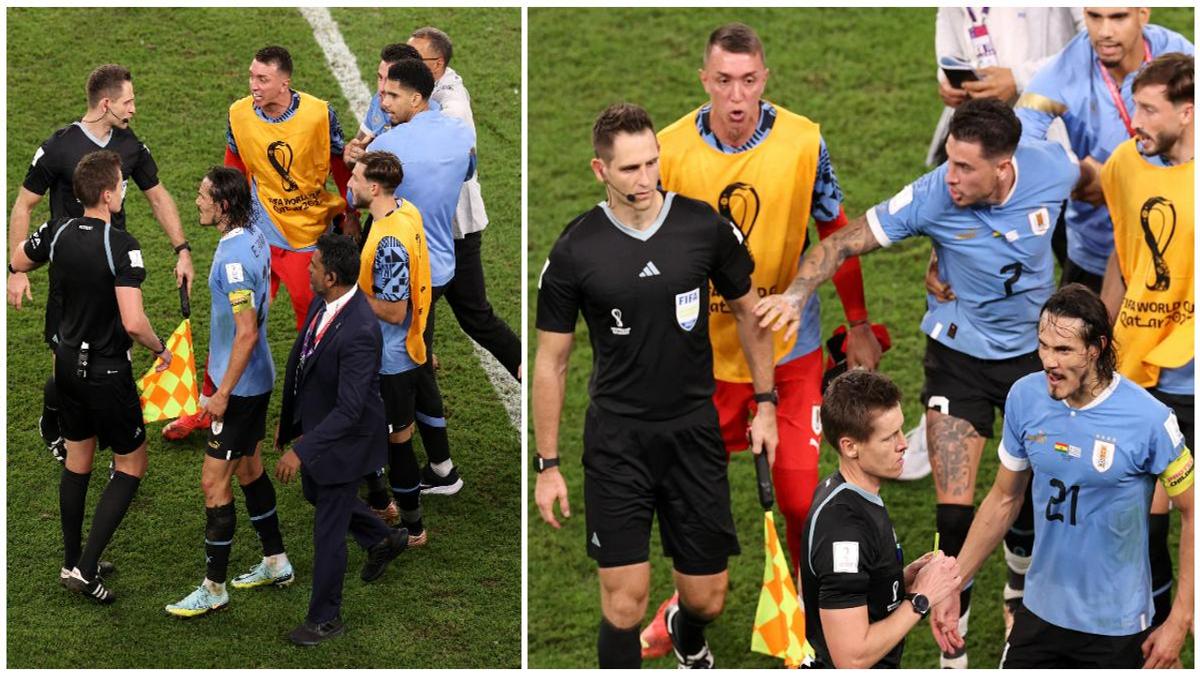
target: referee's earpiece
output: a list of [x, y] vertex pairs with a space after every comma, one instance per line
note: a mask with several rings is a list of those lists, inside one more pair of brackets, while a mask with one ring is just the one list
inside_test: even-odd
[[[616, 189], [608, 179], [607, 172], [603, 169], [601, 169], [601, 173], [602, 179], [606, 186], [606, 189], [610, 190], [625, 198], [630, 203], [636, 202], [636, 195], [631, 193], [623, 193]], [[611, 200], [611, 194], [610, 196], [610, 202]]]

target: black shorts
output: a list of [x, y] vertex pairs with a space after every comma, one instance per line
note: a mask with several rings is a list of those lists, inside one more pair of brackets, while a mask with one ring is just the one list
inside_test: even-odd
[[996, 407], [1003, 409], [1010, 388], [1018, 379], [1043, 369], [1036, 351], [1012, 358], [995, 360], [980, 359], [955, 350], [927, 337], [927, 343], [924, 364], [925, 381], [921, 396], [922, 404], [927, 408], [935, 408], [948, 415], [969, 421], [981, 437], [992, 438]]
[[1194, 414], [1195, 400], [1194, 396], [1161, 392], [1156, 387], [1146, 390], [1158, 400], [1168, 406], [1175, 414], [1181, 431], [1184, 435], [1187, 447], [1195, 453], [1194, 436]]
[[1043, 620], [1022, 605], [1015, 611], [1013, 628], [1002, 653], [1000, 667], [1006, 669], [1045, 669], [1078, 668], [1101, 669], [1123, 668], [1132, 669], [1140, 668], [1144, 661], [1141, 646], [1153, 628], [1128, 636], [1110, 636], [1090, 634], [1059, 627]]
[[412, 424], [415, 418], [415, 409], [416, 387], [419, 368], [395, 374], [380, 374], [381, 392], [384, 403], [385, 417], [389, 434], [399, 432]]
[[231, 396], [221, 421], [213, 420], [209, 428], [206, 454], [216, 459], [229, 461], [253, 455], [259, 442], [265, 437], [265, 424], [271, 391], [262, 394], [249, 397]]
[[61, 346], [56, 352], [55, 365], [55, 379], [60, 400], [60, 427], [65, 440], [77, 442], [97, 437], [98, 449], [111, 448], [114, 454], [123, 455], [135, 450], [147, 441], [140, 400], [132, 373], [132, 366], [127, 358], [101, 357], [91, 354], [87, 377], [82, 379], [78, 375], [78, 352]]
[[51, 351], [55, 351], [58, 343], [58, 333], [61, 322], [62, 308], [62, 293], [57, 283], [55, 274], [49, 274], [48, 284], [49, 288], [44, 321], [44, 340]]
[[726, 570], [728, 557], [740, 552], [731, 510], [727, 469], [728, 461], [715, 408], [708, 401], [697, 410], [672, 420], [650, 422], [612, 415], [590, 405], [587, 413], [584, 432], [584, 495], [588, 554], [604, 568], [648, 562], [652, 519], [657, 511], [664, 554], [672, 559], [675, 570], [687, 575], [715, 574]]

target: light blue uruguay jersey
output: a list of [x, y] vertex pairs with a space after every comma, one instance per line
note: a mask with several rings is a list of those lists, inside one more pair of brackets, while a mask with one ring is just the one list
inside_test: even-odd
[[[377, 91], [371, 99], [367, 110], [360, 125], [360, 130], [374, 137], [378, 136], [389, 130], [392, 126], [389, 116], [381, 107], [381, 97]], [[440, 110], [441, 106], [437, 101], [430, 99], [428, 103], [430, 110]]]
[[399, 124], [375, 139], [368, 146], [368, 151], [384, 151], [396, 155], [402, 164], [404, 176], [395, 193], [396, 197], [410, 201], [417, 206], [423, 217], [429, 252], [432, 282], [433, 287], [445, 286], [452, 279], [455, 270], [453, 222], [463, 184], [473, 174], [475, 157], [475, 133], [467, 123], [437, 111], [427, 110], [415, 115], [408, 123]]
[[1003, 203], [959, 207], [953, 203], [946, 184], [947, 163], [914, 181], [889, 200], [872, 207], [866, 215], [869, 228], [883, 247], [910, 236], [923, 235], [931, 239], [938, 258], [938, 274], [953, 289], [957, 299], [942, 304], [929, 293], [921, 330], [931, 338], [955, 350], [980, 359], [997, 360], [1026, 354], [1037, 349], [1037, 323], [1040, 309], [1054, 289], [1051, 234], [1063, 202], [1080, 175], [1077, 159], [1057, 143], [1029, 139], [1021, 141], [1013, 160], [1016, 177], [1012, 190]]
[[251, 226], [234, 228], [220, 239], [213, 260], [208, 281], [211, 297], [210, 332], [208, 366], [208, 374], [216, 385], [220, 387], [229, 363], [236, 330], [233, 312], [250, 311], [256, 318], [259, 336], [248, 363], [232, 392], [234, 396], [248, 397], [270, 392], [273, 388], [274, 368], [267, 339], [266, 328], [269, 304], [270, 256], [267, 240], [259, 229]]
[[[374, 296], [381, 300], [392, 302], [407, 301], [410, 297], [410, 254], [396, 236], [384, 235], [379, 241], [373, 262], [372, 281]], [[407, 336], [412, 320], [412, 312], [408, 311], [402, 324], [394, 324], [381, 320], [379, 321], [383, 338], [383, 346], [380, 373], [387, 375], [402, 373], [418, 367], [409, 354], [406, 342]]]
[[[1037, 72], [1016, 104], [1015, 111], [1022, 124], [1022, 135], [1043, 140], [1054, 117], [1061, 117], [1068, 133], [1072, 149], [1078, 157], [1091, 157], [1103, 164], [1117, 147], [1130, 137], [1100, 69], [1098, 58], [1086, 31], [1078, 34]], [[1068, 258], [1092, 274], [1103, 275], [1108, 257], [1113, 248], [1113, 229], [1106, 206], [1070, 200], [1066, 214]], [[1142, 33], [1153, 57], [1170, 52], [1194, 53], [1194, 46], [1182, 35], [1155, 25], [1146, 25]], [[1134, 112], [1132, 89], [1136, 71], [1127, 75], [1119, 85], [1121, 98], [1131, 119]]]
[[1116, 373], [1112, 383], [1090, 404], [1077, 410], [1049, 396], [1044, 372], [1025, 376], [1013, 385], [1006, 400], [1000, 460], [1011, 471], [1032, 469], [1035, 539], [1031, 566], [1026, 577], [1024, 603], [1031, 612], [1055, 626], [1097, 635], [1123, 636], [1136, 634], [1151, 625], [1154, 612], [1148, 554], [1148, 514], [1156, 479], [1185, 448], [1184, 439], [1173, 412], [1140, 387]]

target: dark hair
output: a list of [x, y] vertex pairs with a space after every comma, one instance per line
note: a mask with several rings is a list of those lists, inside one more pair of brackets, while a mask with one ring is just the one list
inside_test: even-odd
[[403, 170], [401, 162], [393, 153], [380, 151], [373, 151], [361, 155], [357, 162], [364, 165], [364, 176], [367, 180], [378, 183], [391, 193], [403, 182]]
[[107, 64], [95, 68], [89, 75], [86, 85], [87, 98], [89, 107], [94, 107], [105, 97], [113, 98], [119, 95], [124, 83], [132, 81], [131, 72], [125, 67], [114, 64]]
[[75, 167], [73, 175], [73, 191], [75, 196], [84, 207], [95, 207], [100, 201], [103, 191], [111, 189], [121, 180], [121, 160], [118, 154], [109, 150], [98, 150], [85, 155]]
[[648, 130], [653, 134], [654, 128], [652, 120], [645, 109], [637, 105], [626, 103], [617, 103], [609, 106], [598, 116], [593, 126], [592, 139], [595, 155], [600, 158], [606, 160], [611, 159], [613, 146], [615, 137], [621, 133], [633, 134]]
[[394, 63], [388, 69], [387, 79], [398, 83], [403, 87], [413, 90], [420, 94], [425, 100], [429, 99], [435, 85], [432, 73], [426, 64], [419, 59], [404, 58]]
[[1164, 85], [1166, 89], [1166, 97], [1173, 104], [1189, 103], [1194, 102], [1194, 57], [1177, 52], [1170, 52], [1157, 57], [1138, 72], [1132, 84], [1132, 90], [1136, 93], [1141, 87], [1153, 85]]
[[448, 35], [443, 31], [437, 28], [430, 26], [426, 26], [413, 31], [410, 38], [422, 38], [428, 40], [434, 51], [443, 59], [446, 66], [449, 66], [453, 53], [453, 48], [452, 43]]
[[249, 227], [252, 210], [252, 204], [246, 176], [239, 169], [218, 165], [211, 168], [204, 176], [211, 183], [210, 196], [214, 202], [219, 205], [230, 227]]
[[1112, 328], [1105, 305], [1098, 295], [1087, 287], [1079, 283], [1070, 283], [1057, 290], [1042, 307], [1039, 318], [1049, 313], [1057, 317], [1080, 319], [1083, 323], [1083, 332], [1080, 336], [1087, 347], [1096, 347], [1100, 351], [1096, 366], [1102, 384], [1111, 381], [1116, 367], [1117, 357]]
[[719, 46], [722, 50], [730, 53], [758, 55], [765, 61], [765, 50], [762, 42], [754, 29], [742, 23], [734, 22], [719, 27], [710, 34], [705, 50], [703, 62], [707, 63], [709, 55], [714, 47]]
[[981, 145], [983, 157], [990, 159], [999, 156], [1011, 156], [1016, 150], [1021, 134], [1021, 123], [1011, 108], [1006, 104], [993, 97], [967, 100], [957, 108], [949, 123], [949, 134], [960, 142], [973, 142]]
[[345, 235], [331, 233], [327, 233], [320, 236], [316, 245], [322, 256], [322, 263], [327, 273], [332, 273], [335, 278], [335, 286], [350, 286], [356, 284], [359, 276], [360, 256], [359, 250], [353, 239]]
[[255, 60], [266, 65], [273, 65], [281, 72], [290, 77], [293, 71], [293, 63], [290, 54], [285, 47], [271, 45], [273, 46], [267, 46], [257, 51], [254, 57]]
[[820, 413], [823, 435], [840, 454], [840, 439], [844, 437], [862, 442], [868, 440], [873, 432], [875, 420], [879, 414], [898, 406], [901, 401], [901, 392], [891, 379], [880, 373], [861, 370], [850, 370], [835, 378], [824, 392]]
[[420, 60], [421, 56], [417, 49], [406, 43], [394, 43], [384, 46], [380, 53], [380, 60], [390, 64], [398, 61], [402, 59], [408, 58]]

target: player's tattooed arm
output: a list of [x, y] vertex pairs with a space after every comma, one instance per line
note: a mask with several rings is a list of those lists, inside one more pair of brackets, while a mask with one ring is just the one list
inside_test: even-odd
[[936, 410], [928, 410], [927, 415], [930, 455], [936, 489], [941, 503], [948, 499], [951, 504], [974, 494], [975, 476], [985, 439], [979, 435], [971, 423], [966, 420], [948, 415]]
[[870, 230], [864, 214], [819, 243], [802, 258], [796, 276], [784, 294], [769, 296], [760, 300], [755, 309], [756, 315], [760, 317], [759, 325], [764, 327], [770, 326], [776, 332], [786, 327], [786, 335], [788, 339], [798, 331], [801, 311], [818, 286], [832, 277], [847, 258], [864, 254], [879, 248], [880, 244]]

